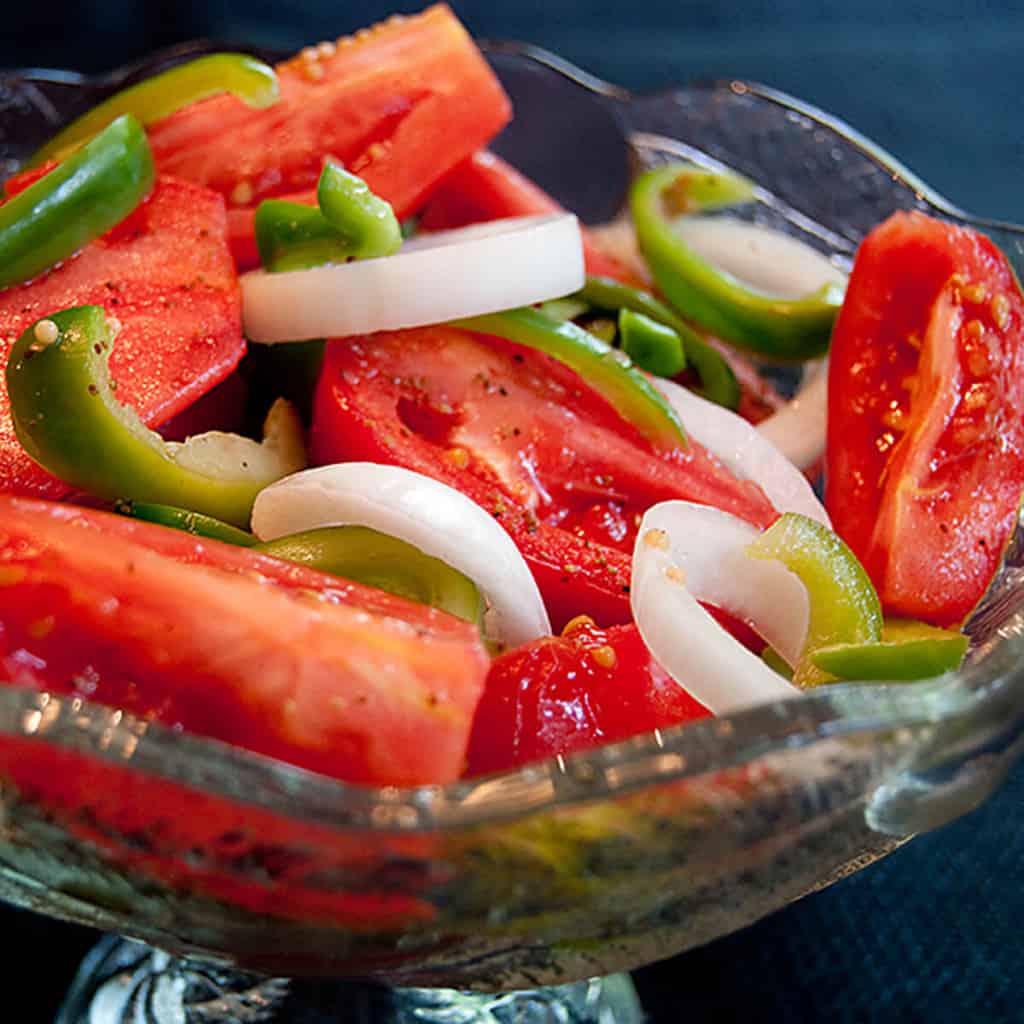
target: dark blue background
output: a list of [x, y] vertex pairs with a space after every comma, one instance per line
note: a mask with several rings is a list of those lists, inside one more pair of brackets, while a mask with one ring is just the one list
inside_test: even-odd
[[[639, 90], [700, 77], [743, 77], [770, 83], [838, 114], [888, 149], [955, 202], [978, 213], [1024, 221], [1024, 138], [1019, 97], [1024, 93], [1024, 9], [1003, 1], [913, 0], [901, 3], [782, 0], [635, 2], [616, 0], [521, 0], [513, 4], [477, 1], [453, 4], [470, 28], [479, 36], [523, 39], [547, 46], [602, 76]], [[1017, 927], [1024, 918], [1024, 771], [1020, 771], [986, 808], [936, 834], [920, 838], [885, 861], [740, 933], [637, 974], [640, 989], [656, 1024], [681, 1021], [992, 1022], [1024, 1021], [1024, 947]], [[141, 4], [96, 0], [71, 5], [53, 1], [5, 10], [0, 38], [0, 66], [43, 65], [99, 70], [198, 34], [287, 47], [334, 37], [408, 5], [242, 0]], [[6, 935], [4, 966], [8, 994], [21, 984], [36, 988], [38, 1001], [22, 1022], [48, 1021], [78, 957], [93, 939], [89, 933], [13, 911], [0, 911]]]

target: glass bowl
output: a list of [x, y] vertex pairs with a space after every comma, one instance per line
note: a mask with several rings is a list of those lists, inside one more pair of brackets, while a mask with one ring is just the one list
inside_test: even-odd
[[[945, 823], [973, 808], [994, 789], [1024, 748], [1024, 545], [1015, 534], [1000, 573], [968, 624], [972, 647], [961, 672], [919, 683], [835, 685], [790, 701], [668, 730], [496, 776], [439, 787], [373, 789], [345, 784], [212, 741], [184, 735], [83, 700], [11, 687], [0, 687], [0, 896], [19, 906], [140, 939], [169, 952], [272, 975], [372, 978], [398, 986], [441, 986], [496, 991], [559, 984], [634, 967], [709, 941], [873, 861], [916, 833]], [[631, 167], [677, 156], [742, 171], [762, 186], [756, 217], [799, 235], [843, 264], [866, 231], [896, 208], [917, 208], [964, 221], [965, 216], [845, 126], [796, 101], [750, 83], [725, 80], [637, 98], [537, 50], [495, 43], [486, 51], [519, 105], [522, 119], [496, 146], [589, 220], [604, 220], [618, 210]], [[96, 81], [47, 71], [0, 75], [0, 158], [9, 168], [56, 125], [109, 89], [149, 68], [210, 47], [197, 43]], [[1022, 273], [1024, 250], [1017, 228], [983, 224]], [[580, 131], [544, 134], [544, 111]]]

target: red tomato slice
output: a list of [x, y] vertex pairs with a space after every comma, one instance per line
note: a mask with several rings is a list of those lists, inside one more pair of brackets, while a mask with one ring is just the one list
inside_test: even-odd
[[604, 624], [629, 621], [630, 556], [639, 516], [656, 501], [680, 497], [724, 508], [764, 528], [775, 518], [775, 511], [756, 485], [738, 480], [695, 442], [686, 450], [659, 453], [603, 399], [563, 364], [535, 351], [497, 339], [437, 326], [330, 343], [316, 395], [311, 442], [313, 460], [320, 463], [360, 460], [399, 464], [440, 480], [464, 492], [498, 519], [516, 542], [533, 571], [554, 621], [560, 626], [583, 611]]
[[946, 626], [961, 621], [982, 595], [995, 570], [1014, 523], [1024, 486], [1024, 300], [1007, 260], [984, 235], [915, 213], [896, 213], [862, 242], [833, 336], [831, 354], [826, 502], [835, 527], [863, 562], [878, 589], [886, 611]]
[[173, 531], [96, 512], [4, 497], [0, 499], [0, 660], [5, 680], [75, 694], [350, 781], [384, 785], [442, 783], [460, 775], [472, 716], [489, 662], [474, 626], [386, 595], [375, 595], [361, 607], [360, 596], [368, 591], [310, 571], [272, 565], [275, 560], [217, 543], [175, 536]]
[[[99, 304], [122, 325], [109, 365], [121, 399], [135, 408], [149, 425], [159, 424], [176, 415], [229, 374], [244, 354], [237, 277], [226, 243], [226, 223], [222, 197], [190, 183], [160, 177], [152, 195], [124, 222], [55, 269], [27, 284], [0, 291], [0, 352], [5, 363], [13, 341], [34, 321], [50, 313], [80, 304]], [[10, 417], [6, 389], [0, 388], [0, 490], [57, 497], [68, 494], [69, 488], [39, 468], [18, 444]]]
[[474, 775], [502, 771], [522, 764], [579, 751], [708, 716], [709, 712], [683, 689], [652, 658], [633, 624], [602, 630], [584, 617], [571, 623], [562, 636], [542, 639], [502, 655], [493, 662], [474, 720], [467, 758], [467, 774]]
[[[420, 218], [420, 225], [427, 230], [442, 230], [504, 218], [552, 213], [562, 209], [558, 203], [531, 180], [498, 156], [487, 151], [480, 151], [461, 163], [448, 174], [433, 193]], [[611, 277], [639, 287], [648, 287], [629, 268], [606, 252], [584, 226], [582, 232], [586, 269], [589, 274]]]
[[392, 204], [400, 219], [416, 211], [437, 182], [453, 167], [493, 137], [511, 117], [508, 97], [476, 46], [448, 7], [439, 4], [414, 17], [396, 17], [350, 38], [308, 49], [278, 67], [281, 100], [265, 110], [252, 110], [232, 96], [215, 97], [178, 112], [151, 128], [150, 137], [158, 169], [219, 190], [230, 202], [232, 245], [241, 266], [257, 263], [252, 228], [253, 207], [268, 196], [314, 203], [316, 183], [326, 157], [337, 159]]

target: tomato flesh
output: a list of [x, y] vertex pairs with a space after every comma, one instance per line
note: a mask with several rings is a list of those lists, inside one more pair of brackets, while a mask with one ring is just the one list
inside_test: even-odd
[[252, 222], [254, 208], [263, 198], [278, 197], [315, 204], [315, 186], [325, 159], [336, 159], [392, 204], [399, 219], [417, 211], [436, 183], [451, 169], [495, 135], [511, 117], [508, 97], [476, 46], [448, 7], [438, 4], [415, 17], [393, 19], [339, 42], [311, 48], [277, 67], [281, 98], [269, 108], [255, 111], [230, 95], [215, 97], [189, 107], [152, 126], [149, 133], [158, 169], [218, 190], [230, 202], [232, 247], [241, 266], [257, 264]]
[[474, 775], [503, 771], [532, 761], [568, 754], [708, 716], [709, 712], [681, 687], [653, 660], [633, 624], [602, 630], [585, 618], [571, 622], [564, 635], [545, 638], [502, 655], [493, 662], [474, 720], [467, 756], [467, 774]]
[[0, 506], [0, 667], [10, 683], [71, 693], [349, 781], [389, 786], [447, 782], [460, 774], [472, 716], [489, 662], [474, 626], [394, 598], [352, 585], [237, 548], [96, 512], [2, 496]]
[[995, 571], [1015, 521], [1024, 483], [1024, 300], [1006, 259], [984, 235], [915, 213], [897, 213], [873, 231], [861, 245], [832, 340], [829, 396], [826, 503], [836, 528], [865, 565], [881, 596], [886, 613], [948, 626], [961, 621], [980, 598]]
[[450, 484], [486, 508], [508, 531], [530, 564], [553, 619], [559, 626], [583, 611], [604, 624], [629, 621], [630, 556], [639, 517], [655, 501], [683, 498], [723, 508], [764, 527], [777, 515], [757, 486], [735, 478], [695, 442], [687, 449], [656, 453], [640, 433], [567, 367], [541, 353], [498, 339], [439, 326], [330, 342], [315, 401], [310, 453], [316, 463], [362, 460], [399, 464]]
[[[220, 196], [194, 184], [160, 177], [152, 195], [126, 220], [72, 258], [34, 281], [0, 292], [0, 352], [5, 363], [13, 341], [34, 321], [54, 311], [85, 304], [100, 305], [122, 325], [109, 364], [121, 400], [134, 407], [149, 425], [163, 423], [183, 410], [234, 370], [245, 349], [241, 331], [239, 290], [233, 262], [227, 247], [224, 205]], [[5, 389], [0, 389], [0, 491], [61, 497], [70, 489], [34, 464], [15, 437]]]

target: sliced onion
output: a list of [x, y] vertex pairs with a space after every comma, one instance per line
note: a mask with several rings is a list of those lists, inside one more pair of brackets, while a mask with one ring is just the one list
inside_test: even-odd
[[285, 535], [326, 526], [363, 525], [400, 539], [463, 573], [479, 587], [487, 603], [485, 631], [490, 638], [512, 647], [551, 634], [550, 622], [534, 578], [514, 542], [486, 511], [460, 492], [436, 480], [400, 467], [367, 463], [344, 463], [309, 469], [282, 479], [259, 493], [252, 511], [252, 529], [261, 540], [272, 540]]
[[253, 271], [241, 277], [243, 327], [250, 341], [267, 343], [345, 336], [434, 324], [519, 307], [569, 294], [581, 288], [585, 279], [579, 223], [573, 214], [560, 214], [506, 219], [420, 236], [406, 242], [397, 255], [280, 273]]
[[712, 507], [676, 500], [661, 503], [648, 511], [648, 528], [662, 530], [670, 537], [673, 561], [685, 572], [687, 589], [698, 600], [724, 609], [747, 623], [791, 665], [796, 663], [805, 645], [809, 618], [809, 601], [807, 589], [797, 576], [778, 560], [751, 558], [744, 549], [760, 535], [758, 529], [736, 516]]
[[807, 470], [814, 466], [824, 454], [826, 445], [828, 377], [827, 366], [822, 366], [806, 379], [795, 397], [787, 404], [758, 424], [757, 429], [760, 434], [771, 442], [800, 470]]
[[689, 436], [713, 453], [736, 475], [759, 485], [778, 512], [799, 512], [830, 527], [830, 519], [807, 479], [774, 444], [743, 418], [723, 407], [704, 399], [670, 380], [656, 378], [654, 382], [677, 412]]
[[[642, 519], [633, 556], [631, 587], [631, 606], [636, 625], [651, 654], [680, 685], [715, 714], [725, 714], [753, 705], [796, 696], [800, 691], [737, 641], [698, 602], [696, 588], [718, 595], [724, 608], [739, 607], [745, 602], [776, 601], [784, 608], [795, 592], [777, 571], [757, 578], [770, 590], [763, 600], [756, 597], [756, 583], [744, 575], [752, 559], [735, 550], [719, 560], [701, 551], [704, 543], [723, 552], [728, 548], [731, 525], [709, 516], [703, 525], [691, 518], [698, 507], [686, 502], [665, 502], [651, 508]], [[796, 630], [777, 619], [771, 627], [762, 619], [762, 627], [791, 635], [778, 641], [791, 648]], [[702, 534], [693, 531], [710, 522], [711, 529]], [[807, 598], [804, 590], [802, 614], [807, 615]], [[802, 611], [793, 603], [794, 623]]]

